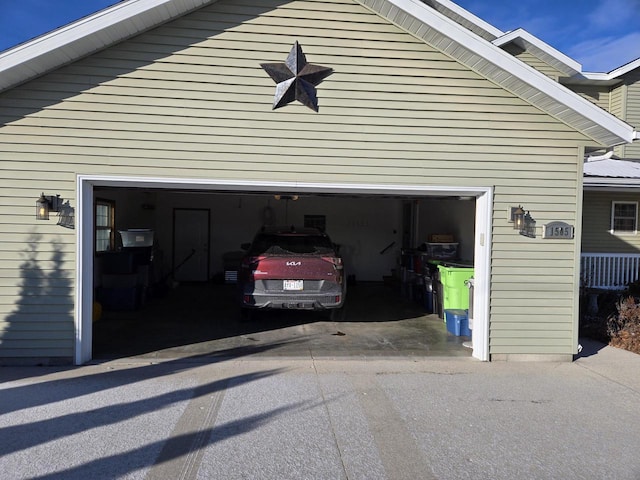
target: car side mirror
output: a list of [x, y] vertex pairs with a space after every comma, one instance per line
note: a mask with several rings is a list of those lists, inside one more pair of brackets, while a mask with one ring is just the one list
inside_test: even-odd
[[249, 250], [249, 249], [251, 245], [250, 243], [242, 243], [240, 246], [241, 249], [244, 250]]

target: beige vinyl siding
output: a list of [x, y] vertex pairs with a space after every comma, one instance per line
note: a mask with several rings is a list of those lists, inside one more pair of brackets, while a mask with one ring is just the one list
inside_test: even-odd
[[583, 221], [582, 251], [586, 253], [640, 253], [640, 234], [614, 234], [610, 232], [611, 226], [612, 202], [640, 202], [640, 194], [585, 191], [583, 209], [586, 215]]
[[509, 44], [502, 48], [523, 62], [532, 67], [556, 81], [562, 76], [565, 76], [559, 70], [527, 51], [518, 46], [513, 44]]
[[610, 105], [610, 93], [608, 87], [602, 87], [587, 85], [571, 85], [570, 89], [584, 98], [604, 109], [609, 111]]
[[[627, 85], [627, 98], [626, 119], [627, 123], [631, 124], [636, 130], [640, 130], [640, 68], [629, 73], [625, 78]], [[627, 158], [640, 159], [640, 141], [637, 141], [631, 144], [625, 145], [625, 157]]]
[[[626, 121], [627, 109], [627, 86], [624, 84], [612, 88], [610, 95], [610, 106], [608, 110], [614, 115], [623, 120]], [[625, 151], [627, 146], [626, 144], [615, 147], [614, 150], [615, 154], [623, 158], [625, 157]]]
[[[76, 174], [325, 182], [376, 183], [495, 187], [490, 312], [491, 354], [574, 354], [576, 242], [542, 240], [525, 238], [513, 230], [506, 216], [511, 205], [524, 204], [540, 225], [558, 219], [577, 225], [580, 146], [588, 139], [349, 0], [259, 3], [223, 1], [0, 95], [0, 174], [3, 178], [0, 270], [6, 290], [0, 292], [0, 329], [10, 333], [10, 350], [4, 332], [0, 354], [36, 355], [39, 342], [49, 341], [59, 355], [72, 355], [72, 336], [60, 338], [29, 326], [30, 322], [47, 322], [61, 332], [72, 330], [73, 289], [64, 287], [45, 296], [35, 289], [20, 292], [24, 275], [50, 287], [54, 281], [74, 283], [74, 233], [33, 218], [34, 203], [40, 192], [59, 193], [73, 204]], [[309, 62], [332, 67], [336, 71], [318, 87], [320, 113], [296, 103], [271, 111], [275, 85], [258, 64], [284, 61], [295, 40], [300, 41]], [[45, 271], [40, 263], [15, 260], [10, 252], [27, 257], [31, 251], [48, 262]], [[27, 243], [31, 237], [38, 239], [32, 248]], [[56, 256], [53, 244], [65, 254]], [[43, 298], [56, 298], [54, 306]]]

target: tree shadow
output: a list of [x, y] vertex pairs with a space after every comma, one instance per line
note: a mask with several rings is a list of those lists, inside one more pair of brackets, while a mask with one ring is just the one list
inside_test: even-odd
[[[65, 261], [65, 254], [59, 237], [53, 237], [51, 241], [45, 241], [42, 235], [32, 233], [28, 238], [26, 249], [19, 254], [25, 259], [20, 266], [20, 277], [19, 290], [15, 301], [17, 308], [4, 319], [8, 326], [0, 335], [2, 346], [0, 350], [0, 364], [25, 363], [45, 364], [58, 363], [68, 364], [72, 362], [74, 345], [74, 322], [73, 318], [74, 296], [69, 273], [64, 269]], [[40, 257], [50, 253], [50, 260], [44, 260]]]
[[[78, 412], [38, 421], [0, 428], [0, 437], [5, 439], [0, 445], [0, 457], [6, 455], [88, 430], [116, 424], [147, 413], [160, 410], [181, 402], [191, 400], [225, 390], [230, 381], [236, 384], [244, 384], [277, 374], [280, 370], [266, 370], [255, 373], [245, 374], [214, 381], [194, 388], [188, 387], [172, 391], [150, 398], [129, 402], [125, 405], [118, 403], [103, 407]], [[157, 377], [143, 369], [136, 369], [134, 373], [127, 371], [112, 372], [50, 383], [36, 384], [25, 387], [18, 387], [13, 391], [3, 391], [3, 403], [12, 404], [20, 407], [8, 410], [14, 412], [44, 405], [44, 402], [32, 402], [31, 406], [25, 406], [20, 400], [24, 398], [35, 397], [41, 399], [46, 398], [46, 403], [53, 403], [85, 396]], [[57, 398], [46, 397], [45, 390], [60, 392]], [[120, 378], [124, 374], [125, 378], [114, 382], [113, 376]], [[170, 372], [174, 373], [172, 368], [164, 373]]]
[[[0, 458], [48, 444], [92, 431], [99, 435], [124, 422], [201, 398], [205, 403], [214, 401], [207, 398], [216, 393], [223, 394], [231, 385], [236, 386], [260, 380], [281, 373], [279, 368], [231, 376], [194, 386], [189, 386], [165, 392], [148, 398], [123, 403], [108, 390], [190, 370], [192, 366], [175, 361], [161, 364], [123, 369], [14, 387], [2, 389], [2, 414], [38, 407], [46, 408], [17, 415], [55, 415], [55, 403], [67, 400], [78, 402], [82, 406], [91, 400], [90, 394], [100, 393], [102, 399], [109, 401], [109, 405], [87, 410], [79, 408], [77, 412], [30, 422], [22, 422], [0, 429]], [[305, 401], [275, 408], [237, 420], [207, 428], [206, 424], [196, 431], [163, 438], [110, 456], [102, 456], [98, 451], [93, 459], [77, 466], [39, 476], [32, 476], [65, 464], [63, 458], [51, 463], [35, 461], [29, 478], [56, 479], [83, 478], [122, 478], [135, 471], [185, 456], [222, 440], [248, 432], [289, 411], [314, 407], [313, 402]]]

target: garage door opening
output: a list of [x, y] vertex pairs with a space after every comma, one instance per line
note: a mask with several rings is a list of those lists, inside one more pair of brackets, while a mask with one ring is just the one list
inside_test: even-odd
[[[456, 244], [455, 260], [471, 268], [481, 265], [473, 276], [486, 275], [487, 239], [485, 227], [490, 197], [487, 191], [374, 186], [328, 186], [324, 185], [191, 183], [187, 186], [166, 181], [84, 178], [79, 181], [81, 195], [78, 207], [79, 259], [78, 346], [76, 360], [79, 364], [91, 358], [137, 355], [173, 356], [190, 355], [235, 355], [265, 352], [279, 356], [314, 351], [318, 355], [470, 355], [472, 346], [474, 356], [481, 358], [484, 345], [483, 294], [477, 287], [473, 304], [480, 313], [475, 315], [473, 339], [451, 335], [437, 313], [438, 302], [425, 279], [432, 277], [437, 265], [425, 261], [431, 243]], [[322, 312], [269, 311], [250, 322], [243, 322], [239, 314], [235, 283], [242, 244], [250, 241], [261, 225], [306, 225], [324, 229], [340, 247], [348, 277], [347, 302], [337, 317], [329, 320]], [[127, 250], [122, 236], [153, 237], [148, 249], [135, 247], [135, 255], [120, 255]]]

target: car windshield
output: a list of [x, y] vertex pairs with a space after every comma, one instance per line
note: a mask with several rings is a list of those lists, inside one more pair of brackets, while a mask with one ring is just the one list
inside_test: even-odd
[[265, 254], [282, 255], [293, 255], [308, 254], [312, 255], [323, 254], [334, 254], [334, 248], [329, 238], [322, 235], [297, 235], [259, 234], [255, 239], [248, 254], [256, 256]]

